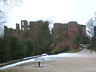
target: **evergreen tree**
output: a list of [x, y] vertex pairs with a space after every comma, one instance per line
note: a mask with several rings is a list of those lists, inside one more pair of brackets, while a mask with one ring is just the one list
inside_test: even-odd
[[50, 49], [51, 42], [51, 38], [50, 31], [48, 25], [49, 27], [49, 22], [47, 21], [45, 21], [44, 24], [42, 24], [41, 28], [39, 29], [41, 29], [38, 35], [39, 36], [38, 39], [39, 47], [41, 51], [41, 53], [47, 52], [46, 53], [50, 52], [51, 48]]
[[10, 50], [11, 56], [11, 58], [12, 60], [22, 58], [23, 56], [22, 57], [22, 53], [21, 49], [22, 51], [21, 47], [22, 49], [21, 45], [16, 37], [11, 37], [10, 42], [10, 46], [11, 52]]

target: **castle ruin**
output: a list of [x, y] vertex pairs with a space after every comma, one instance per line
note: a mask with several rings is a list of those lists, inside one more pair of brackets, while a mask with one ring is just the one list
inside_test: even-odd
[[[52, 37], [53, 43], [53, 47], [57, 44], [59, 43], [59, 45], [62, 44], [62, 47], [64, 47], [64, 45], [68, 46], [67, 45], [69, 44], [66, 44], [65, 43], [67, 43], [68, 40], [68, 43], [70, 43], [71, 47], [73, 43], [73, 42], [76, 38], [78, 36], [86, 36], [86, 26], [84, 25], [78, 24], [77, 22], [73, 21], [70, 22], [62, 24], [64, 23], [54, 23], [54, 26], [52, 30], [52, 34], [50, 34]], [[4, 28], [4, 37], [9, 37], [14, 36], [18, 38], [20, 40], [32, 40], [34, 42], [38, 42], [38, 39], [40, 39], [40, 34], [42, 39], [42, 37], [41, 32], [45, 30], [43, 26], [46, 25], [46, 28], [50, 29], [49, 28], [49, 22], [47, 21], [30, 21], [29, 24], [27, 20], [21, 20], [21, 28], [20, 30], [20, 26], [17, 22], [16, 25], [16, 29], [8, 28], [6, 25]], [[67, 40], [67, 41], [65, 39], [65, 42], [64, 41], [63, 39], [66, 38]], [[60, 43], [60, 38], [61, 40], [61, 41]], [[48, 32], [47, 30], [46, 32]], [[44, 38], [44, 35], [43, 36]], [[63, 43], [62, 41], [63, 40]], [[55, 43], [56, 42], [58, 43]]]
[[54, 23], [54, 27], [52, 31], [53, 35], [54, 38], [57, 39], [62, 36], [64, 36], [69, 39], [73, 39], [72, 40], [76, 38], [76, 36], [79, 36], [77, 35], [82, 36], [86, 36], [86, 26], [85, 25], [81, 25], [74, 21], [69, 22], [64, 24], [62, 23]]
[[6, 26], [4, 26], [4, 37], [7, 37], [14, 36], [21, 40], [24, 39], [22, 40], [26, 39], [30, 39], [33, 40], [37, 38], [35, 37], [37, 37], [40, 30], [43, 25], [46, 24], [48, 27], [49, 22], [47, 21], [42, 22], [44, 21], [38, 21], [34, 22], [36, 21], [30, 21], [29, 24], [27, 20], [21, 20], [21, 28], [20, 30], [20, 26], [17, 22], [16, 25], [16, 29], [9, 28]]

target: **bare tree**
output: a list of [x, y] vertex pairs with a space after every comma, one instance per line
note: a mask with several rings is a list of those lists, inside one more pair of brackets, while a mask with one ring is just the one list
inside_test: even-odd
[[4, 24], [6, 21], [6, 17], [5, 19], [6, 13], [2, 10], [0, 10], [0, 37], [2, 37], [3, 36]]
[[7, 12], [8, 8], [11, 8], [16, 5], [20, 6], [23, 0], [0, 0], [0, 36], [2, 36], [3, 32], [4, 28], [3, 30], [4, 26], [4, 23], [7, 21], [6, 16], [7, 18], [7, 14], [8, 10]]
[[94, 35], [94, 26], [96, 26], [96, 14], [95, 12], [94, 17], [90, 18], [88, 22], [87, 23], [87, 32], [90, 38], [91, 36], [91, 39]]
[[5, 23], [5, 16], [4, 12], [0, 10], [0, 32], [2, 28], [2, 24]]
[[11, 6], [14, 5], [21, 5], [21, 4], [23, 0], [0, 0], [0, 2], [4, 4], [5, 5]]
[[94, 23], [92, 18], [91, 17], [87, 24], [87, 29], [88, 27], [87, 32], [90, 37], [92, 37], [94, 36]]

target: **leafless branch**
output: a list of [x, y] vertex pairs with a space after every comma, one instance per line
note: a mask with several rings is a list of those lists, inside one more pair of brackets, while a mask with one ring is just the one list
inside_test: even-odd
[[88, 30], [86, 31], [90, 34], [88, 35], [91, 35], [92, 38], [94, 35], [94, 28], [95, 24], [93, 19], [92, 18], [88, 21], [87, 26]]
[[5, 13], [6, 11], [5, 7], [3, 10], [3, 6], [10, 7], [14, 6], [15, 5], [21, 6], [19, 5], [21, 5], [23, 0], [0, 0], [0, 32], [2, 32], [4, 24], [5, 23], [6, 23], [7, 18], [6, 20], [7, 14]]

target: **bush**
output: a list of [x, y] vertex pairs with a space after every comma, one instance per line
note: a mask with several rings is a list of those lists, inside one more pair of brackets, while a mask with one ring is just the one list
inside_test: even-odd
[[72, 50], [66, 52], [68, 53], [76, 53], [80, 51], [80, 49], [76, 49]]

